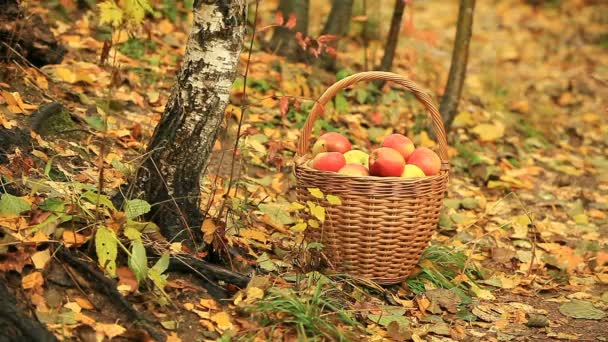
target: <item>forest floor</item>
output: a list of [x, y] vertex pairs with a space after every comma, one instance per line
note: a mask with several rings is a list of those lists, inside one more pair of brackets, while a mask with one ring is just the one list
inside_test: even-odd
[[[598, 1], [546, 1], [537, 8], [518, 0], [478, 1], [467, 77], [459, 113], [449, 134], [451, 166], [449, 188], [438, 230], [415, 275], [403, 284], [381, 288], [354, 278], [301, 274], [301, 260], [295, 252], [302, 234], [295, 232], [293, 157], [298, 136], [311, 102], [338, 77], [305, 63], [293, 63], [259, 48], [273, 30], [259, 32], [250, 61], [246, 50], [241, 57], [241, 74], [248, 65], [247, 106], [241, 106], [244, 78], [237, 76], [226, 117], [205, 180], [203, 207], [208, 215], [202, 227], [206, 241], [218, 248], [224, 245], [235, 247], [243, 254], [230, 263], [235, 269], [256, 274], [247, 289], [235, 290], [233, 298], [220, 304], [206, 296], [203, 289], [188, 275], [170, 274], [163, 292], [145, 280], [140, 287], [127, 265], [126, 254], [118, 258], [119, 291], [171, 341], [227, 340], [292, 340], [301, 335], [320, 339], [445, 341], [458, 340], [499, 341], [608, 340], [608, 72], [608, 5]], [[104, 164], [103, 194], [113, 195], [137, 165], [169, 96], [189, 32], [189, 11], [162, 2], [152, 3], [157, 12], [134, 37], [114, 34], [117, 48], [103, 66], [99, 56], [112, 32], [97, 25], [97, 9], [84, 11], [65, 4], [29, 8], [54, 23], [54, 33], [69, 50], [62, 64], [34, 68], [18, 58], [0, 67], [0, 128], [15, 131], [41, 123], [32, 114], [43, 102], [58, 101], [68, 109], [77, 129], [69, 135], [32, 135], [31, 141], [0, 162], [1, 192], [14, 194], [0, 199], [0, 269], [19, 300], [60, 338], [88, 341], [105, 338], [138, 339], [141, 333], [105, 296], [88, 289], [86, 280], [53, 259], [51, 244], [59, 243], [75, 249], [93, 238], [93, 226], [119, 227], [126, 214], [103, 206], [103, 197], [91, 196], [99, 186], [99, 165]], [[406, 132], [417, 145], [433, 147], [424, 110], [399, 88], [362, 86], [340, 94], [314, 132], [331, 129], [347, 134], [361, 149], [368, 150], [390, 132]], [[415, 1], [407, 10], [393, 71], [417, 82], [438, 99], [446, 82], [457, 15], [457, 2]], [[350, 35], [340, 42], [338, 76], [371, 68], [381, 57], [383, 41], [371, 40], [365, 49], [361, 42], [362, 23], [354, 20]], [[369, 36], [384, 34], [391, 7], [371, 3]], [[261, 3], [257, 29], [274, 24], [273, 1]], [[233, 159], [234, 136], [241, 116], [245, 134]], [[225, 194], [233, 166], [240, 185]], [[313, 4], [315, 13], [327, 13], [328, 4]], [[228, 219], [216, 217], [226, 203], [230, 208]], [[313, 16], [311, 25], [317, 33], [322, 16]], [[0, 145], [4, 151], [12, 144], [6, 139]], [[28, 142], [29, 132], [18, 137]]]

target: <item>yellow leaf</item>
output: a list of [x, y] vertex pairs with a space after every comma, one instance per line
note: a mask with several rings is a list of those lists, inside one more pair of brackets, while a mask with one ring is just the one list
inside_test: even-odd
[[49, 249], [45, 249], [45, 250], [34, 253], [31, 257], [32, 261], [33, 262], [36, 269], [43, 269], [50, 258], [51, 257]]
[[255, 287], [248, 287], [246, 293], [246, 298], [244, 302], [247, 303], [252, 303], [256, 301], [258, 299], [262, 299], [264, 296], [264, 292], [262, 289]]
[[578, 215], [574, 215], [573, 218], [576, 224], [583, 225], [590, 223], [586, 214], [576, 214]]
[[422, 131], [419, 136], [419, 146], [427, 147], [428, 148], [433, 148], [435, 145], [435, 141], [429, 137], [428, 133], [426, 131]]
[[184, 303], [183, 305], [186, 310], [191, 311], [194, 309], [194, 304], [192, 303]]
[[323, 199], [324, 198], [324, 194], [323, 193], [320, 189], [316, 188], [307, 188], [307, 189], [312, 196], [319, 199]]
[[202, 231], [204, 234], [204, 239], [205, 243], [209, 244], [213, 241], [214, 237], [214, 234], [216, 230], [216, 227], [212, 220], [207, 219], [203, 221], [202, 227]]
[[23, 289], [29, 289], [41, 287], [44, 283], [44, 279], [41, 272], [34, 272], [22, 278], [22, 285]]
[[219, 331], [223, 331], [232, 328], [232, 323], [231, 323], [229, 314], [225, 312], [220, 312], [210, 317], [211, 321], [215, 322]]
[[494, 300], [495, 298], [491, 292], [489, 290], [478, 287], [477, 285], [471, 284], [471, 290], [478, 298], [488, 300]]
[[471, 112], [460, 112], [454, 119], [453, 123], [453, 127], [455, 128], [460, 127], [464, 127], [471, 126], [476, 123], [472, 116]]
[[312, 204], [314, 205], [310, 206], [311, 214], [316, 218], [322, 223], [325, 221], [325, 208], [324, 208], [321, 206]]
[[100, 11], [100, 15], [99, 20], [101, 25], [105, 24], [109, 24], [114, 27], [119, 27], [122, 23], [124, 14], [121, 8], [112, 0], [109, 0], [98, 4]]
[[239, 235], [242, 237], [262, 242], [262, 243], [266, 243], [267, 241], [267, 237], [265, 233], [261, 231], [252, 229], [243, 229], [239, 230]]
[[313, 219], [309, 219], [308, 221], [308, 225], [313, 228], [319, 228], [320, 226], [319, 227], [319, 223], [318, 221]]
[[54, 75], [62, 81], [66, 82], [71, 84], [76, 83], [77, 78], [75, 73], [71, 70], [65, 67], [57, 67], [53, 69], [53, 71]]
[[217, 302], [215, 300], [211, 299], [200, 299], [199, 304], [203, 307], [212, 310], [219, 310], [221, 309]]
[[493, 124], [480, 124], [474, 127], [472, 131], [479, 136], [482, 141], [493, 141], [501, 138], [504, 134], [505, 129], [504, 125], [500, 122], [496, 122]]
[[339, 197], [338, 197], [334, 195], [327, 195], [326, 198], [329, 204], [334, 205], [341, 205], [342, 203]]
[[296, 210], [300, 210], [305, 208], [305, 206], [298, 202], [292, 202], [290, 205], [290, 209], [295, 211]]
[[103, 340], [104, 335], [106, 338], [111, 339], [122, 334], [127, 330], [121, 326], [117, 324], [109, 324], [97, 323], [95, 326], [95, 330], [98, 336], [102, 335], [101, 336]]
[[298, 233], [302, 232], [307, 229], [307, 224], [304, 222], [300, 222], [290, 228], [291, 231]]

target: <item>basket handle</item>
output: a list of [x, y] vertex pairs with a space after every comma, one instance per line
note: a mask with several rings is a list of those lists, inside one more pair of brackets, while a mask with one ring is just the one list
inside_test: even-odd
[[422, 103], [426, 109], [432, 120], [438, 143], [438, 148], [439, 156], [442, 162], [442, 169], [449, 169], [449, 164], [448, 159], [446, 134], [441, 116], [439, 112], [432, 103], [431, 97], [420, 88], [412, 81], [394, 73], [377, 71], [370, 71], [355, 74], [347, 77], [335, 83], [327, 89], [315, 103], [308, 116], [300, 135], [297, 146], [297, 156], [304, 156], [308, 150], [313, 127], [319, 114], [322, 112], [324, 107], [330, 99], [334, 97], [341, 90], [361, 81], [390, 81], [399, 84], [414, 94], [418, 101]]

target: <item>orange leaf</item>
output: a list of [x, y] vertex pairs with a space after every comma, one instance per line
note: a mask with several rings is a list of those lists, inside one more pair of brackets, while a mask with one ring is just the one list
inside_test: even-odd
[[282, 12], [278, 11], [275, 15], [275, 21], [276, 25], [280, 25], [279, 26], [283, 25], [284, 21], [284, 18]]
[[62, 237], [66, 246], [66, 247], [79, 246], [81, 245], [88, 240], [89, 236], [86, 236], [82, 234], [77, 233], [73, 231], [68, 230], [64, 230]]
[[296, 17], [295, 13], [291, 13], [289, 16], [287, 23], [286, 22], [285, 27], [290, 28], [288, 29], [293, 29], [296, 25]]
[[23, 289], [28, 289], [37, 288], [41, 287], [44, 283], [44, 279], [41, 272], [34, 272], [22, 278], [22, 285]]
[[289, 97], [285, 96], [283, 96], [280, 101], [280, 112], [283, 116], [287, 114], [289, 107]]

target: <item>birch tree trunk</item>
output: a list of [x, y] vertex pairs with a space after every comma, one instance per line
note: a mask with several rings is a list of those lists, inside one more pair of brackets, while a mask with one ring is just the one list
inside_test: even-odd
[[450, 128], [453, 121], [457, 113], [458, 105], [461, 95], [467, 67], [470, 38], [472, 34], [473, 18], [475, 4], [475, 0], [460, 0], [459, 13], [452, 57], [448, 80], [440, 105], [440, 109], [446, 130]]
[[244, 39], [246, 20], [246, 0], [196, 0], [194, 4], [194, 18], [180, 72], [162, 117], [156, 128], [147, 149], [148, 157], [138, 172], [135, 188], [136, 196], [144, 199], [153, 205], [151, 215], [153, 221], [159, 225], [163, 234], [167, 239], [179, 241], [184, 240], [195, 242], [200, 240], [200, 224], [202, 219], [200, 209], [200, 182], [201, 174], [207, 163], [221, 123], [224, 117], [224, 111], [229, 99], [229, 91], [236, 75], [237, 66]]

